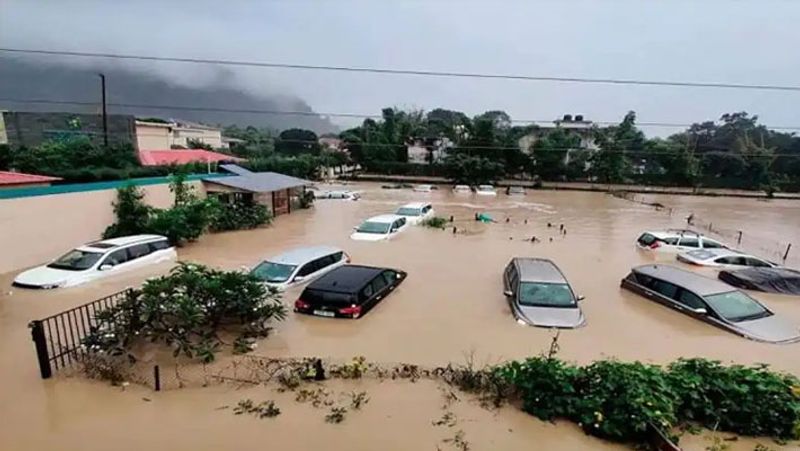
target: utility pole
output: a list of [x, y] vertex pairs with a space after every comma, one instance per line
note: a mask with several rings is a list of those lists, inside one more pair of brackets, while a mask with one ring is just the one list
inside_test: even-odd
[[108, 145], [108, 128], [107, 113], [106, 94], [106, 90], [105, 75], [100, 72], [99, 76], [101, 80], [102, 102], [102, 113], [103, 131], [103, 135], [104, 145], [107, 149]]

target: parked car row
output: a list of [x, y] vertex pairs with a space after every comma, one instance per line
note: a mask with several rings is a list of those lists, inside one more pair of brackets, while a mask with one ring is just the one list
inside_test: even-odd
[[639, 248], [648, 251], [677, 254], [676, 259], [681, 262], [693, 265], [721, 268], [754, 267], [765, 267], [769, 268], [778, 267], [776, 263], [732, 249], [720, 242], [709, 238], [692, 230], [674, 229], [663, 231], [648, 231], [641, 234], [636, 243]]
[[[466, 185], [455, 185], [452, 189], [453, 194], [470, 194], [474, 192], [475, 194], [483, 196], [497, 196], [497, 191], [493, 185], [484, 184], [473, 187]], [[520, 186], [510, 186], [505, 189], [506, 195], [525, 195], [525, 189]], [[428, 193], [438, 188], [432, 185], [417, 185], [412, 189], [416, 192]]]

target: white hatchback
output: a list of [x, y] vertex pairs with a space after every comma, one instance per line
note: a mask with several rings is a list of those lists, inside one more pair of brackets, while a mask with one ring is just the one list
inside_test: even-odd
[[361, 197], [359, 193], [351, 191], [344, 190], [342, 191], [327, 191], [315, 193], [315, 199], [330, 199], [353, 200], [357, 200]]
[[676, 229], [669, 229], [665, 231], [652, 231], [644, 232], [637, 240], [637, 245], [640, 249], [647, 250], [671, 253], [676, 253], [699, 249], [718, 249], [727, 248], [727, 246], [721, 243], [696, 232], [690, 230]]
[[467, 185], [455, 185], [452, 190], [454, 194], [471, 194], [471, 188]]
[[727, 249], [697, 249], [676, 255], [677, 260], [686, 263], [701, 266], [724, 268], [765, 267], [771, 268], [780, 266], [772, 262], [750, 255], [741, 253]]
[[404, 205], [398, 209], [394, 214], [405, 217], [408, 223], [414, 225], [419, 224], [425, 220], [434, 216], [434, 209], [430, 203], [422, 203], [419, 202], [415, 203], [411, 203]]
[[282, 291], [292, 286], [312, 281], [333, 269], [350, 262], [350, 257], [341, 249], [329, 246], [316, 246], [310, 247], [296, 248], [276, 256], [265, 259], [260, 262], [249, 272], [262, 281], [266, 285]]
[[21, 273], [14, 280], [13, 285], [17, 287], [47, 289], [74, 286], [119, 274], [126, 271], [177, 259], [176, 249], [170, 245], [167, 238], [159, 235], [136, 235], [93, 242], [77, 248], [48, 264], [31, 269]]
[[363, 222], [360, 226], [356, 227], [350, 238], [354, 240], [373, 241], [387, 240], [405, 229], [407, 225], [407, 220], [405, 217], [393, 214], [386, 214], [369, 218]]

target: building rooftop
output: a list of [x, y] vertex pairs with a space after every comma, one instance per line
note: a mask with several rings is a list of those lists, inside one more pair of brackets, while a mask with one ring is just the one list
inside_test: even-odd
[[270, 192], [310, 185], [312, 182], [278, 173], [272, 172], [260, 172], [258, 173], [248, 173], [241, 175], [208, 179], [204, 179], [204, 182], [228, 187], [255, 193]]
[[142, 166], [155, 166], [178, 165], [196, 162], [201, 162], [244, 161], [243, 159], [229, 155], [202, 149], [172, 149], [168, 150], [139, 150], [139, 156]]
[[16, 172], [0, 171], [0, 186], [10, 186], [31, 184], [46, 183], [62, 180], [61, 178], [41, 175], [29, 174]]

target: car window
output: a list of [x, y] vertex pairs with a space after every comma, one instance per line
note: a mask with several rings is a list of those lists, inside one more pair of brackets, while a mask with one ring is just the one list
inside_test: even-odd
[[151, 254], [151, 249], [149, 244], [141, 244], [139, 245], [135, 245], [128, 248], [129, 258], [131, 260], [139, 258]]
[[166, 240], [160, 240], [153, 242], [149, 243], [150, 248], [152, 253], [159, 250], [168, 249], [170, 246], [168, 241]]
[[657, 239], [656, 237], [651, 234], [647, 233], [645, 233], [641, 235], [637, 241], [641, 244], [645, 246], [649, 246], [654, 243]]
[[745, 258], [740, 256], [730, 256], [717, 259], [717, 263], [724, 264], [735, 265], [739, 265], [743, 266], [747, 264]]
[[639, 273], [634, 273], [636, 280], [636, 282], [643, 286], [647, 288], [652, 288], [653, 278], [647, 275]]
[[333, 259], [333, 263], [335, 263], [341, 261], [343, 257], [343, 252], [338, 252], [334, 254], [332, 254], [331, 258]]
[[679, 242], [679, 246], [688, 247], [692, 247], [696, 248], [699, 247], [699, 242], [698, 238], [694, 237], [688, 237], [685, 236], [681, 237]]
[[382, 273], [382, 274], [388, 285], [394, 284], [398, 277], [398, 274], [394, 271], [387, 270]]
[[372, 297], [374, 293], [374, 288], [373, 290], [372, 284], [368, 284], [362, 289], [361, 294], [361, 301], [365, 301]]
[[663, 295], [664, 296], [674, 300], [676, 296], [678, 289], [676, 285], [657, 279], [653, 279], [652, 285], [651, 289]]
[[661, 239], [661, 241], [668, 245], [676, 245], [678, 244], [679, 238], [677, 237], [666, 237], [668, 238]]
[[703, 248], [708, 248], [706, 249], [713, 248], [721, 248], [725, 247], [720, 243], [709, 239], [703, 239]]
[[309, 275], [315, 272], [317, 267], [316, 265], [316, 261], [312, 261], [312, 262], [307, 263], [298, 271], [297, 276], [302, 276], [304, 277]]
[[374, 278], [371, 284], [373, 289], [375, 293], [377, 293], [384, 289], [388, 284], [386, 280], [383, 276], [382, 274]]
[[517, 297], [520, 305], [527, 306], [568, 307], [575, 306], [576, 302], [568, 285], [561, 283], [545, 283], [523, 282], [520, 286], [519, 292]]
[[694, 309], [705, 308], [705, 304], [701, 298], [694, 294], [682, 288], [679, 295], [676, 300], [680, 303], [690, 308]]
[[748, 266], [759, 267], [770, 267], [772, 266], [768, 263], [762, 260], [752, 257], [747, 257], [746, 260]]
[[113, 266], [118, 265], [124, 263], [128, 261], [128, 253], [127, 249], [120, 249], [109, 254], [101, 264], [101, 265], [109, 265]]

